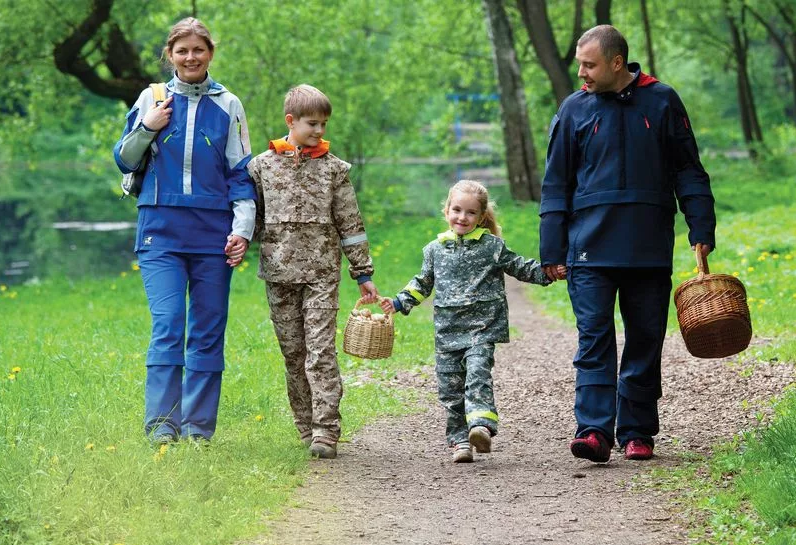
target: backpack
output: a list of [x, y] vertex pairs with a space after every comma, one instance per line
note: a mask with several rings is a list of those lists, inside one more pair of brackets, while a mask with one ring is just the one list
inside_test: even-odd
[[[137, 198], [141, 191], [143, 182], [150, 159], [156, 152], [157, 149], [153, 139], [153, 143], [144, 155], [137, 169], [134, 171], [123, 175], [120, 186], [123, 192], [122, 198], [129, 196]], [[149, 87], [152, 89], [155, 104], [158, 105], [166, 99], [166, 88], [165, 83], [151, 83]]]

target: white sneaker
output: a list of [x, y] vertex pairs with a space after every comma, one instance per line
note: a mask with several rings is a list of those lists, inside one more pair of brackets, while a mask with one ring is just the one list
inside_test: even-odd
[[469, 441], [478, 453], [487, 453], [491, 452], [491, 432], [484, 426], [475, 426], [469, 430]]
[[460, 443], [455, 445], [453, 455], [453, 463], [468, 463], [473, 462], [473, 457], [472, 450], [469, 443]]

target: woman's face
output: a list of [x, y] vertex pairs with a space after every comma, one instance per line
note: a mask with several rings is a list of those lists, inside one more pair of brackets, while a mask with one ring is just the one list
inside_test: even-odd
[[210, 63], [213, 57], [213, 53], [209, 48], [207, 43], [202, 37], [192, 34], [174, 42], [173, 46], [169, 54], [169, 59], [174, 67], [180, 80], [190, 83], [197, 83], [204, 80]]

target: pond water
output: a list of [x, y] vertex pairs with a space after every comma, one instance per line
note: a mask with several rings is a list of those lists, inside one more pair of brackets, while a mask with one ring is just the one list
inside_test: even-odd
[[116, 275], [123, 271], [129, 271], [136, 259], [133, 249], [135, 230], [135, 222], [63, 222], [54, 224], [42, 235], [47, 238], [49, 250], [37, 253], [36, 248], [21, 248], [8, 251], [6, 255], [0, 256], [0, 284], [14, 285], [32, 281], [36, 279], [55, 275], [78, 279], [78, 278]]

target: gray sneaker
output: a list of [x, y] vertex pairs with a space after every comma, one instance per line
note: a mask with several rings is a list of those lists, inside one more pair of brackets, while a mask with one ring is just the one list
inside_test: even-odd
[[473, 455], [472, 450], [469, 443], [466, 442], [455, 445], [453, 455], [453, 463], [468, 463], [473, 462]]
[[491, 452], [491, 432], [484, 426], [475, 426], [469, 430], [469, 440], [470, 442], [478, 453], [487, 453]]
[[337, 455], [337, 448], [336, 444], [328, 444], [315, 438], [312, 442], [309, 449], [310, 453], [314, 458], [325, 459], [334, 459]]

